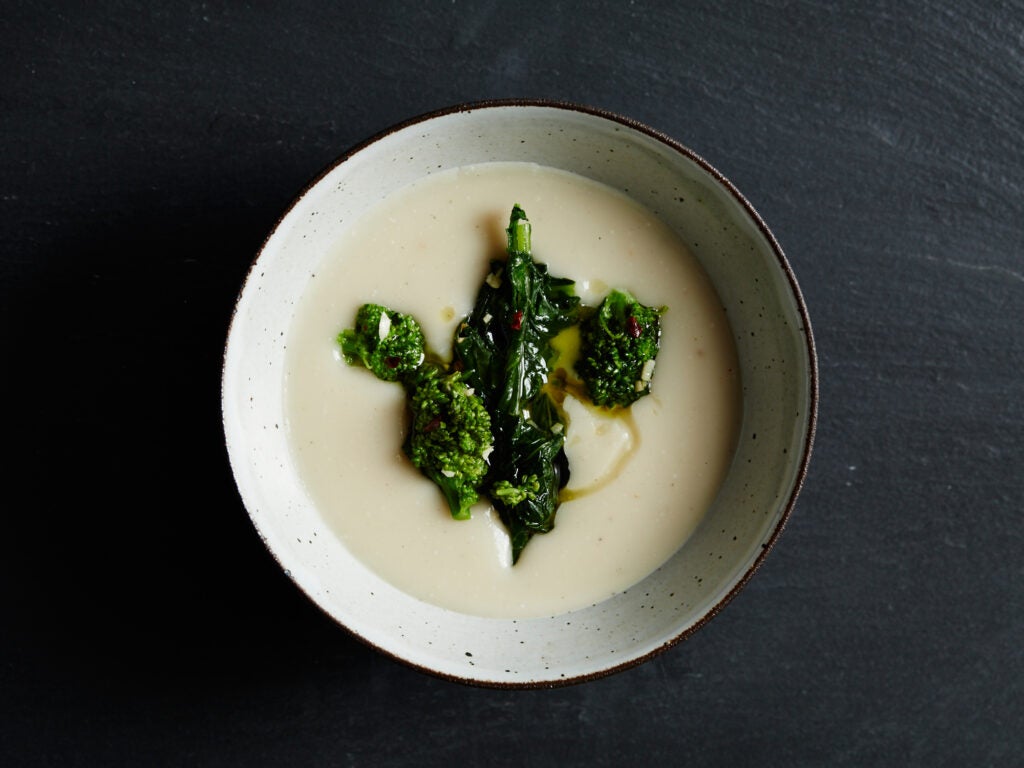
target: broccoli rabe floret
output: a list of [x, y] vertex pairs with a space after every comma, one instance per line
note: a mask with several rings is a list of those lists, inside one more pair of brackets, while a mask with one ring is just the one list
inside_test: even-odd
[[594, 314], [581, 324], [580, 357], [576, 364], [576, 370], [585, 383], [591, 399], [598, 405], [610, 406], [626, 406], [649, 393], [660, 339], [660, 316], [666, 309], [650, 307], [641, 304], [628, 292], [615, 290], [607, 296]]
[[375, 304], [365, 304], [358, 310], [353, 329], [345, 330], [339, 334], [338, 339], [345, 361], [350, 364], [361, 364], [385, 381], [398, 381], [406, 378], [419, 368], [425, 357], [425, 342], [423, 332], [418, 324], [412, 317]]
[[499, 481], [492, 486], [489, 493], [494, 499], [499, 499], [509, 508], [514, 507], [523, 501], [535, 498], [540, 490], [540, 483], [537, 475], [528, 475], [522, 479], [521, 483], [517, 486], [506, 480]]
[[447, 374], [435, 360], [427, 360], [424, 336], [420, 327], [412, 317], [375, 304], [365, 304], [358, 311], [353, 329], [343, 331], [338, 337], [345, 360], [352, 365], [363, 365], [381, 379], [400, 382], [406, 389], [412, 417], [404, 448], [412, 463], [440, 487], [455, 518], [464, 519], [470, 517], [470, 508], [478, 499], [477, 489], [489, 469], [486, 459], [492, 448], [490, 417], [482, 401], [464, 382], [460, 373]]
[[492, 449], [491, 419], [482, 401], [467, 385], [459, 372], [445, 373], [434, 364], [426, 363], [408, 384], [412, 420], [404, 449], [413, 464], [440, 487], [446, 498], [454, 519], [470, 518], [470, 508], [478, 499], [478, 489], [488, 470], [487, 457]]

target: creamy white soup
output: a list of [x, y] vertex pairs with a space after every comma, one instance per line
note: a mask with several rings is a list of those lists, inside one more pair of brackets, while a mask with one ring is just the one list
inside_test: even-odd
[[[678, 237], [652, 214], [626, 196], [580, 176], [530, 164], [497, 162], [440, 173], [397, 192], [351, 225], [311, 279], [289, 333], [286, 368], [286, 408], [289, 437], [299, 474], [323, 519], [363, 563], [398, 588], [428, 602], [465, 613], [496, 617], [537, 617], [583, 608], [628, 588], [665, 562], [690, 536], [713, 501], [732, 455], [739, 411], [738, 370], [729, 326], [713, 287]], [[566, 448], [572, 474], [551, 533], [534, 536], [514, 567], [505, 528], [484, 497], [468, 521], [453, 521], [440, 490], [416, 470], [401, 451], [407, 421], [403, 389], [342, 361], [335, 339], [363, 303], [374, 301], [417, 318], [432, 349], [447, 356], [456, 325], [471, 309], [491, 258], [503, 258], [508, 215], [514, 202], [522, 205], [533, 226], [533, 255], [555, 275], [573, 278], [584, 304], [597, 305], [611, 287], [628, 290], [646, 305], [667, 305], [651, 394], [634, 403], [627, 418], [610, 418], [582, 401], [567, 399]]]

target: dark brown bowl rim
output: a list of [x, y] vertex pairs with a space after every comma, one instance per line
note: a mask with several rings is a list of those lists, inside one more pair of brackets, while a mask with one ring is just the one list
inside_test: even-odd
[[769, 243], [781, 268], [787, 279], [801, 319], [809, 365], [809, 419], [803, 449], [794, 484], [777, 523], [768, 538], [762, 543], [760, 552], [736, 584], [695, 623], [658, 647], [643, 655], [600, 670], [565, 678], [516, 682], [486, 680], [450, 674], [413, 662], [379, 646], [353, 630], [319, 604], [295, 578], [269, 545], [242, 499], [246, 512], [270, 555], [310, 602], [353, 637], [381, 654], [418, 671], [453, 682], [486, 688], [513, 689], [558, 688], [598, 679], [641, 665], [691, 636], [721, 611], [750, 580], [776, 542], [791, 514], [806, 477], [817, 425], [819, 389], [817, 355], [808, 311], [794, 273], [776, 238], [751, 204], [731, 182], [700, 155], [669, 136], [634, 119], [603, 109], [571, 102], [545, 99], [513, 98], [485, 100], [458, 104], [421, 114], [391, 126], [347, 150], [305, 185], [279, 217], [258, 249], [236, 298], [226, 337], [221, 377], [222, 417], [227, 348], [240, 300], [256, 265], [270, 239], [302, 198], [327, 175], [340, 165], [369, 146], [393, 134], [426, 121], [458, 113], [510, 107], [546, 108], [583, 113], [617, 123], [653, 138], [694, 162], [718, 182], [742, 207]]

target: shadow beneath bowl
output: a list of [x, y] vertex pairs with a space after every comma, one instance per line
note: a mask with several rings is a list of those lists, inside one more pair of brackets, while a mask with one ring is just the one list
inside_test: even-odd
[[232, 207], [198, 200], [193, 207], [168, 210], [157, 204], [107, 220], [62, 226], [49, 240], [36, 242], [24, 291], [6, 309], [13, 321], [13, 369], [8, 375], [17, 460], [12, 476], [15, 499], [8, 508], [8, 547], [0, 596], [9, 648], [20, 648], [19, 673], [103, 679], [105, 685], [183, 684], [198, 677], [232, 678], [267, 670], [267, 657], [289, 657], [309, 663], [331, 656], [342, 665], [371, 653], [318, 612], [284, 576], [255, 534], [235, 487], [225, 451], [220, 411], [221, 357], [234, 300], [252, 258], [280, 211], [280, 203]]

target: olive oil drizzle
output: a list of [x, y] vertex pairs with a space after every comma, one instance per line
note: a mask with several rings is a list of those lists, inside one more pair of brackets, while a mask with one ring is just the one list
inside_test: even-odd
[[640, 447], [641, 437], [630, 408], [617, 408], [613, 411], [608, 411], [608, 415], [613, 416], [624, 424], [630, 435], [629, 447], [620, 456], [618, 460], [601, 478], [587, 486], [579, 488], [563, 488], [559, 494], [560, 501], [565, 502], [585, 497], [601, 490], [610, 484], [622, 474], [632, 459], [633, 455]]

